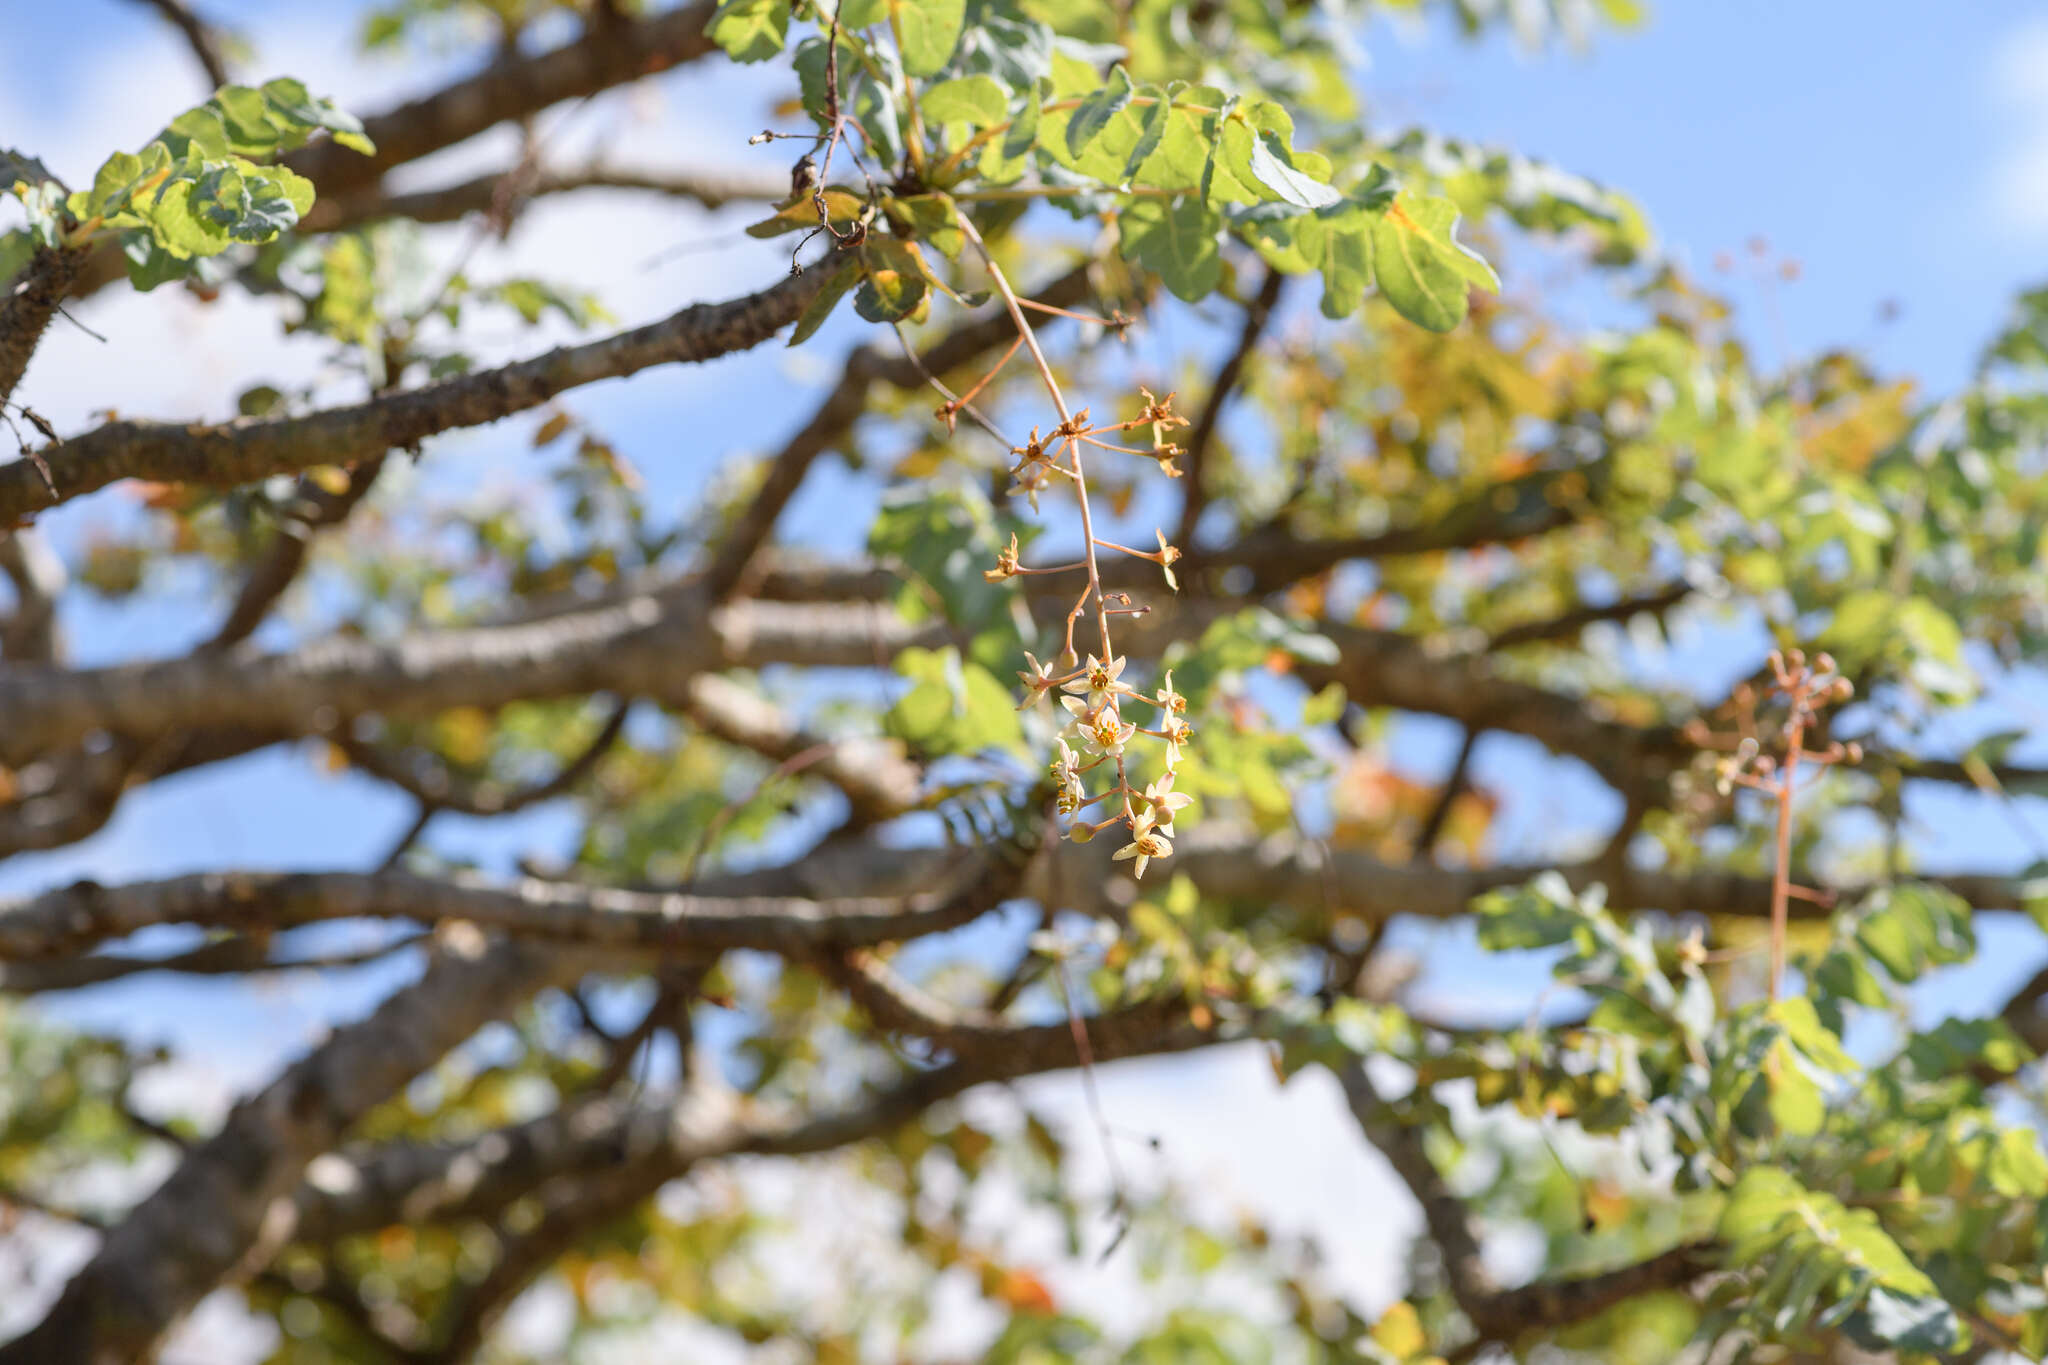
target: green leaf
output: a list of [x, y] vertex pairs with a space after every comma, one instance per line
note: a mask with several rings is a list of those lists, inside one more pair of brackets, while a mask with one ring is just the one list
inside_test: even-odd
[[179, 179], [166, 184], [148, 211], [147, 220], [158, 241], [173, 254], [187, 257], [214, 255], [227, 249], [234, 242], [228, 232], [209, 215], [193, 209], [194, 181]]
[[940, 478], [902, 486], [887, 493], [871, 527], [868, 551], [917, 580], [905, 583], [896, 600], [897, 609], [913, 622], [930, 617], [934, 602], [951, 626], [975, 633], [969, 656], [993, 669], [1013, 668], [1017, 651], [1024, 647], [1022, 598], [1014, 582], [990, 582], [982, 575], [1014, 532], [1027, 542], [1032, 528], [996, 514], [983, 488], [969, 481]]
[[1985, 1166], [1985, 1175], [1995, 1191], [2009, 1198], [2038, 1199], [2048, 1195], [2048, 1158], [2043, 1158], [2037, 1139], [2031, 1131], [2015, 1128], [2001, 1133]]
[[799, 317], [788, 344], [793, 347], [806, 341], [819, 330], [843, 297], [861, 277], [860, 266], [854, 262], [848, 262], [833, 275]]
[[1261, 133], [1251, 142], [1248, 160], [1249, 172], [1258, 182], [1284, 201], [1304, 209], [1320, 209], [1339, 203], [1343, 197], [1336, 189], [1303, 173], [1294, 166], [1292, 155], [1273, 133]]
[[883, 723], [887, 733], [932, 754], [970, 754], [994, 748], [1024, 753], [1022, 728], [1008, 690], [983, 666], [963, 659], [951, 646], [939, 651], [910, 647], [899, 655], [894, 668], [917, 684], [891, 708]]
[[1372, 239], [1369, 226], [1362, 218], [1327, 229], [1323, 244], [1322, 269], [1324, 284], [1321, 310], [1326, 317], [1338, 320], [1358, 310], [1373, 279]]
[[4, 285], [33, 257], [36, 247], [34, 240], [27, 231], [15, 230], [0, 234], [0, 285]]
[[[325, 129], [337, 144], [365, 155], [375, 155], [375, 146], [364, 132], [362, 123], [326, 98], [312, 96], [301, 82], [287, 77], [266, 82], [260, 89], [270, 107], [271, 122], [288, 130], [300, 141], [312, 130]], [[286, 142], [296, 145], [289, 137]]]
[[[805, 194], [793, 198], [780, 205], [773, 216], [750, 225], [746, 229], [748, 235], [759, 238], [771, 238], [793, 232], [815, 230], [821, 226], [815, 201], [811, 195]], [[844, 230], [858, 221], [866, 210], [866, 204], [853, 194], [840, 190], [826, 190], [823, 195], [829, 220], [834, 228]]]
[[1838, 1037], [1822, 1023], [1811, 1000], [1802, 996], [1781, 999], [1772, 1003], [1766, 1011], [1766, 1017], [1778, 1025], [1793, 1044], [1813, 1062], [1837, 1074], [1848, 1074], [1857, 1070], [1857, 1064], [1844, 1050]]
[[1900, 983], [1914, 981], [1930, 967], [1966, 961], [1975, 950], [1974, 926], [1969, 905], [1948, 889], [1925, 883], [1909, 882], [1873, 891], [1857, 910], [1856, 941]]
[[1121, 64], [1113, 67], [1107, 80], [1099, 87], [1083, 98], [1066, 123], [1065, 144], [1070, 154], [1078, 158], [1108, 126], [1113, 118], [1130, 105], [1134, 92], [1129, 76]]
[[885, 209], [892, 220], [902, 226], [910, 237], [928, 243], [949, 258], [957, 258], [965, 245], [965, 235], [961, 229], [950, 197], [941, 193], [929, 193], [885, 201]]
[[707, 28], [708, 36], [738, 62], [751, 63], [773, 59], [781, 54], [787, 41], [791, 12], [790, 0], [721, 0]]
[[1524, 886], [1494, 889], [1476, 898], [1471, 907], [1479, 917], [1477, 929], [1479, 944], [1489, 952], [1552, 947], [1571, 942], [1586, 919], [1578, 898], [1560, 874], [1547, 871]]
[[191, 273], [192, 257], [173, 253], [150, 229], [130, 229], [122, 234], [121, 240], [125, 266], [131, 282], [139, 292], [148, 292], [161, 284], [184, 278]]
[[1145, 109], [1138, 139], [1126, 157], [1122, 180], [1129, 182], [1137, 176], [1141, 167], [1161, 146], [1173, 114], [1169, 95], [1157, 87], [1147, 87], [1145, 92], [1153, 97], [1153, 103]]
[[1459, 210], [1446, 198], [1418, 198], [1404, 191], [1372, 222], [1373, 266], [1379, 290], [1403, 317], [1430, 330], [1449, 331], [1464, 319], [1468, 305], [1468, 289], [1474, 284], [1497, 291], [1499, 283], [1485, 263], [1469, 253], [1454, 239]]
[[1024, 93], [1003, 136], [985, 146], [979, 168], [980, 175], [992, 183], [1007, 183], [1020, 178], [1037, 143], [1042, 101], [1048, 88], [1045, 82], [1040, 82]]
[[987, 74], [975, 74], [945, 81], [931, 86], [918, 97], [918, 105], [925, 119], [934, 124], [966, 124], [975, 128], [990, 128], [1002, 124], [1009, 116], [1009, 94], [997, 80]]
[[965, 17], [965, 0], [887, 0], [889, 16], [897, 39], [904, 69], [911, 76], [923, 77], [935, 74], [947, 65], [960, 41]]
[[1826, 1113], [1825, 1097], [1818, 1083], [1804, 1070], [1788, 1042], [1781, 1038], [1773, 1043], [1766, 1057], [1765, 1078], [1768, 1089], [1768, 1109], [1774, 1124], [1781, 1132], [1797, 1137], [1810, 1137], [1819, 1132], [1824, 1124]]
[[1214, 292], [1221, 282], [1222, 262], [1219, 240], [1222, 224], [1219, 214], [1191, 195], [1172, 200], [1152, 198], [1138, 200], [1121, 211], [1119, 218], [1123, 254], [1158, 273], [1171, 291], [1183, 301], [1196, 302]]
[[1881, 1286], [1871, 1289], [1859, 1310], [1845, 1324], [1845, 1331], [1866, 1348], [1947, 1355], [1961, 1348], [1966, 1340], [1962, 1323], [1949, 1305], [1938, 1297], [1902, 1293]]
[[930, 294], [923, 269], [900, 241], [871, 242], [862, 254], [866, 271], [854, 296], [854, 310], [870, 321], [902, 321], [927, 305]]

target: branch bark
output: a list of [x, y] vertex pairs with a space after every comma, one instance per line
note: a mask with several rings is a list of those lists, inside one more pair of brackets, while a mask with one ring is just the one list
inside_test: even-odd
[[[299, 416], [245, 419], [214, 425], [122, 420], [59, 443], [44, 451], [61, 503], [127, 477], [222, 487], [325, 464], [352, 465], [451, 429], [481, 425], [540, 405], [563, 391], [663, 364], [700, 362], [756, 346], [796, 319], [819, 291], [839, 261], [831, 255], [813, 267], [759, 292], [721, 303], [692, 305], [656, 323], [520, 362], [374, 398], [361, 403]], [[20, 462], [0, 467], [0, 522], [19, 520], [52, 505], [38, 471]], [[9, 314], [24, 297], [19, 294], [0, 310], [0, 396], [5, 394], [10, 341], [20, 326]]]
[[49, 1313], [27, 1333], [0, 1347], [0, 1365], [35, 1365], [58, 1360], [87, 1365], [123, 1365], [147, 1357], [161, 1338], [198, 1300], [224, 1280], [256, 1271], [292, 1236], [292, 1194], [310, 1160], [332, 1147], [349, 1125], [522, 996], [575, 974], [576, 955], [536, 953], [520, 946], [478, 947], [442, 952], [419, 982], [390, 996], [367, 1020], [344, 1029], [231, 1113], [218, 1133], [190, 1153], [168, 1180], [111, 1230], [93, 1258], [72, 1278]]
[[[283, 162], [314, 181], [319, 198], [354, 196], [375, 186], [389, 170], [465, 141], [501, 123], [522, 120], [560, 102], [587, 96], [690, 63], [716, 50], [704, 30], [716, 5], [710, 0], [699, 1], [630, 21], [590, 23], [575, 39], [539, 55], [504, 50], [490, 66], [441, 89], [364, 120], [365, 131], [376, 147], [375, 156], [364, 156], [322, 139], [289, 155]], [[121, 252], [110, 244], [95, 251], [75, 282], [74, 293], [86, 295], [123, 277]]]

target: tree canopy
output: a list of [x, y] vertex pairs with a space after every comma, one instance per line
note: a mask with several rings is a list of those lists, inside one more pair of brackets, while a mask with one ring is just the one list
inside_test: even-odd
[[[0, 857], [83, 845], [141, 790], [219, 765], [262, 803], [266, 751], [400, 793], [414, 817], [378, 859], [46, 885], [0, 903], [0, 1236], [83, 1226], [92, 1248], [58, 1293], [0, 1320], [0, 1363], [144, 1361], [217, 1289], [270, 1325], [276, 1363], [580, 1360], [683, 1322], [740, 1358], [1002, 1362], [1971, 1359], [2048, 1351], [2048, 1172], [2031, 1061], [2048, 1042], [2048, 972], [1969, 1017], [1927, 1017], [1919, 983], [1975, 956], [1986, 915], [2048, 916], [2048, 879], [1955, 868], [1909, 819], [1916, 789], [1970, 794], [1987, 811], [2048, 790], [2008, 730], [1961, 745], [1984, 694], [2032, 671], [2047, 640], [2048, 291], [2021, 296], [1964, 388], [1929, 399], [1847, 350], [1761, 363], [1726, 302], [1660, 252], [1643, 210], [1567, 167], [1367, 118], [1352, 36], [1396, 10], [1556, 43], [1641, 21], [1632, 2], [993, 0], [405, 0], [373, 11], [362, 41], [404, 60], [474, 44], [466, 74], [382, 112], [341, 109], [175, 0], [159, 0], [215, 92], [73, 184], [27, 148], [0, 149], [0, 414], [20, 453], [0, 468]], [[1097, 1101], [1098, 1068], [1225, 1047], [1336, 1081], [1363, 1145], [1411, 1192], [1422, 1228], [1390, 1305], [1256, 1219], [1219, 1227]], [[394, 962], [402, 983], [213, 1120], [130, 1093], [187, 1058], [52, 1021], [38, 1000], [141, 976], [268, 978], [308, 992]], [[98, 294], [254, 295], [328, 363], [313, 382], [274, 383], [263, 354], [235, 355], [218, 411], [129, 414], [111, 374], [101, 420], [65, 431], [38, 409], [38, 344]], [[604, 194], [752, 208], [788, 267], [629, 327], [562, 256], [537, 276], [496, 276], [477, 252], [550, 200]], [[772, 124], [710, 165], [564, 160], [539, 121], [685, 68], [746, 67]], [[800, 358], [772, 411], [670, 413], [668, 440], [610, 430], [580, 404], [589, 386], [787, 344]], [[1517, 1019], [1444, 1011], [1417, 995], [1401, 927], [1436, 922], [1555, 977]], [[1542, 847], [1503, 855], [1476, 753], [1520, 740]], [[1094, 1314], [1051, 1289], [1031, 1226], [1144, 1289], [1131, 1313]], [[71, 648], [80, 616], [115, 602], [163, 614], [179, 646]], [[424, 187], [391, 174], [504, 125], [519, 131], [510, 164]], [[494, 487], [441, 463], [450, 434], [501, 422], [520, 437]], [[567, 836], [480, 853], [448, 827], [540, 810]], [[541, 1283], [573, 1305], [565, 1345], [537, 1346], [506, 1315]], [[649, 465], [724, 461], [691, 507], [650, 494]], [[1015, 1082], [1078, 1070], [1080, 1122], [1049, 1118]], [[1459, 736], [1448, 768], [1421, 774], [1394, 749], [1420, 723]], [[482, 338], [508, 324], [576, 338], [501, 364]], [[775, 1207], [776, 1179], [840, 1181], [833, 1210]], [[1597, 330], [1552, 305], [1580, 282], [1619, 299]], [[1669, 666], [1704, 641], [1730, 665], [1705, 689]], [[97, 1175], [154, 1160], [167, 1175], [117, 1199]], [[697, 436], [743, 422], [758, 442], [732, 460]], [[1568, 769], [1608, 789], [1600, 811], [1572, 811]], [[1519, 1271], [1489, 1251], [1508, 1226], [1535, 1243]]]

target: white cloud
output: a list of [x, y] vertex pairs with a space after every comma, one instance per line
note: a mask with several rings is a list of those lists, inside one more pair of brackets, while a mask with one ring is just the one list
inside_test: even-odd
[[2008, 133], [1994, 160], [1990, 185], [1992, 220], [2005, 230], [2030, 237], [2048, 235], [2048, 21], [2033, 20], [2019, 28], [1999, 49], [1990, 74], [1989, 92]]

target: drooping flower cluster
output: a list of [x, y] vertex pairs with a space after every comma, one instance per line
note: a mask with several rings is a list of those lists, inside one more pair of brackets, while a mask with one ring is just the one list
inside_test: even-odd
[[[1158, 564], [1170, 590], [1179, 591], [1174, 566], [1182, 554], [1158, 531], [1156, 551], [1136, 550], [1096, 536], [1083, 457], [1088, 447], [1153, 460], [1167, 477], [1179, 478], [1178, 447], [1167, 434], [1190, 423], [1172, 409], [1173, 392], [1160, 399], [1144, 388], [1140, 413], [1124, 422], [1092, 424], [1089, 409], [1071, 412], [1026, 316], [1025, 308], [1107, 326], [1121, 335], [1129, 318], [1096, 319], [1046, 303], [1020, 300], [970, 217], [955, 207], [953, 217], [962, 236], [981, 258], [1019, 336], [993, 368], [958, 396], [928, 375], [948, 400], [937, 412], [950, 431], [962, 411], [993, 433], [994, 426], [971, 402], [1019, 351], [1028, 354], [1061, 420], [1047, 435], [1034, 426], [1024, 444], [1011, 446], [1011, 492], [1022, 492], [1036, 512], [1039, 493], [1060, 479], [1072, 483], [1083, 535], [1083, 556], [1074, 563], [1044, 567], [1023, 565], [1014, 534], [983, 576], [992, 583], [1026, 575], [1085, 573], [1087, 585], [1067, 613], [1062, 649], [1051, 666], [1026, 653], [1029, 669], [1019, 673], [1025, 692], [1020, 711], [1057, 693], [1068, 716], [1051, 769], [1059, 812], [1069, 820], [1068, 836], [1082, 841], [1119, 822], [1130, 831], [1130, 842], [1115, 857], [1134, 861], [1141, 876], [1151, 859], [1170, 856], [1174, 814], [1191, 800], [1173, 789], [1176, 771], [1192, 733], [1184, 698], [1173, 690], [1170, 672], [1155, 697], [1145, 698], [1120, 679], [1127, 662], [1115, 653], [1111, 618], [1145, 613], [1124, 591], [1105, 592], [1097, 552], [1109, 550]], [[1127, 747], [1140, 734], [1159, 739], [1165, 747], [1165, 774], [1141, 790], [1130, 784]], [[1089, 613], [1094, 616], [1101, 649], [1082, 664], [1074, 640], [1076, 625]], [[1157, 708], [1157, 727], [1142, 726], [1124, 715], [1130, 703]], [[1149, 446], [1122, 445], [1103, 437], [1143, 429], [1150, 436]], [[1090, 795], [1085, 777], [1098, 770], [1114, 771], [1115, 781]], [[1097, 822], [1081, 818], [1086, 808], [1104, 800], [1115, 804], [1111, 813]]]
[[[1089, 584], [1067, 614], [1064, 648], [1051, 665], [1026, 652], [1027, 669], [1017, 673], [1024, 690], [1021, 711], [1056, 695], [1067, 717], [1051, 767], [1058, 812], [1069, 821], [1067, 836], [1084, 841], [1112, 825], [1123, 824], [1131, 838], [1114, 858], [1135, 861], [1134, 872], [1141, 877], [1152, 859], [1171, 856], [1175, 814], [1193, 799], [1174, 790], [1177, 768], [1193, 735], [1185, 697], [1174, 690], [1170, 671], [1155, 694], [1147, 698], [1122, 679], [1128, 660], [1114, 653], [1111, 617], [1145, 613], [1124, 593], [1103, 591], [1097, 554], [1104, 549], [1158, 564], [1170, 590], [1179, 591], [1173, 567], [1183, 554], [1157, 531], [1157, 550], [1139, 550], [1096, 537], [1090, 515], [1081, 449], [1091, 447], [1153, 459], [1170, 478], [1181, 475], [1174, 462], [1180, 448], [1168, 442], [1166, 433], [1189, 423], [1172, 410], [1172, 393], [1162, 399], [1141, 388], [1145, 404], [1136, 418], [1095, 427], [1086, 408], [1065, 420], [1045, 437], [1034, 427], [1024, 445], [1013, 447], [1012, 492], [1023, 492], [1035, 510], [1039, 493], [1060, 477], [1073, 482], [1086, 540], [1083, 558], [1073, 563], [1040, 567], [1022, 565], [1014, 535], [983, 577], [996, 582], [1022, 575], [1085, 573]], [[1141, 790], [1130, 783], [1128, 746], [1141, 734], [1161, 741], [1166, 772]], [[1075, 626], [1093, 608], [1103, 651], [1081, 660], [1074, 643]], [[1142, 429], [1151, 435], [1150, 449], [1104, 441], [1103, 434]], [[1125, 714], [1132, 705], [1154, 708], [1153, 725], [1142, 725]], [[1109, 802], [1109, 814], [1098, 820], [1082, 819], [1082, 812], [1100, 802]], [[1114, 783], [1097, 781], [1093, 796], [1085, 777], [1097, 772], [1114, 773]]]
[[[1128, 661], [1121, 656], [1105, 660], [1090, 654], [1086, 662], [1064, 673], [1054, 673], [1027, 653], [1031, 668], [1018, 674], [1025, 688], [1024, 710], [1055, 694], [1070, 718], [1059, 739], [1051, 770], [1059, 813], [1070, 820], [1069, 836], [1084, 841], [1110, 825], [1122, 823], [1130, 832], [1130, 842], [1113, 856], [1118, 860], [1135, 859], [1135, 874], [1142, 877], [1151, 859], [1171, 856], [1175, 814], [1193, 802], [1190, 796], [1173, 790], [1183, 746], [1194, 732], [1185, 718], [1186, 698], [1173, 689], [1171, 671], [1151, 699], [1120, 680]], [[1126, 747], [1139, 733], [1162, 740], [1166, 747], [1166, 772], [1141, 790], [1128, 783]], [[1091, 772], [1113, 766], [1117, 782], [1091, 797], [1083, 778]], [[1146, 727], [1124, 718], [1124, 707], [1133, 703], [1156, 708], [1156, 727]], [[1095, 823], [1076, 819], [1085, 807], [1107, 800], [1117, 804], [1111, 815]]]

